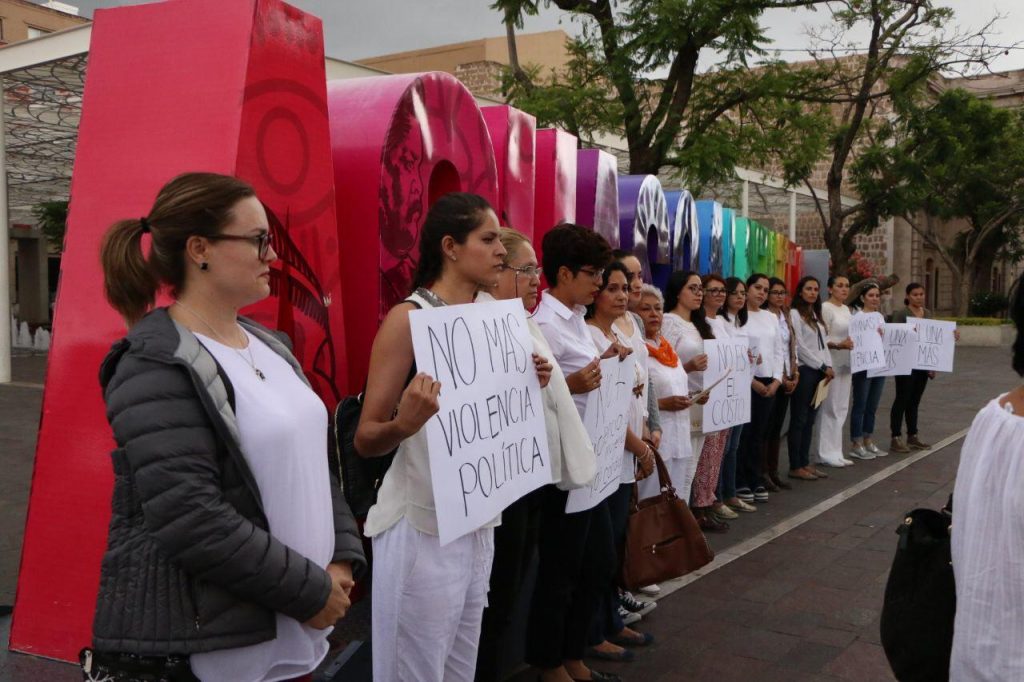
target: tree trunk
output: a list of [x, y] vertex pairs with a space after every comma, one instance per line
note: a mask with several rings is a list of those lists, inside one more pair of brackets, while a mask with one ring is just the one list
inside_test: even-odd
[[957, 317], [965, 317], [968, 315], [971, 287], [971, 279], [968, 273], [963, 273], [952, 270], [953, 286], [953, 292], [954, 312]]

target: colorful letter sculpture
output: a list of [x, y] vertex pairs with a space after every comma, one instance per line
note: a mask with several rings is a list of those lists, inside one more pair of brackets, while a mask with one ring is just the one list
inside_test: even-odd
[[578, 151], [577, 160], [576, 221], [581, 225], [590, 226], [610, 243], [613, 248], [618, 248], [620, 243], [619, 224], [618, 172], [616, 158], [611, 154], [602, 150], [587, 149]]
[[472, 95], [456, 78], [444, 73], [424, 73], [332, 81], [328, 87], [337, 207], [341, 244], [341, 270], [346, 298], [346, 324], [350, 357], [351, 391], [358, 392], [364, 385], [372, 342], [380, 322], [392, 306], [409, 295], [418, 258], [419, 234], [429, 208], [441, 195], [453, 191], [475, 192], [497, 206], [497, 173], [488, 130]]
[[536, 120], [534, 116], [507, 105], [485, 107], [481, 109], [491, 139], [498, 175], [498, 200], [494, 208], [502, 225], [513, 227], [531, 238], [533, 234], [535, 184], [535, 148]]
[[272, 281], [277, 296], [252, 310], [255, 317], [289, 331], [306, 371], [328, 404], [345, 384], [345, 350], [325, 92], [321, 21], [275, 0], [182, 0], [96, 11], [73, 179], [73, 191], [48, 371], [10, 644], [13, 650], [71, 661], [89, 641], [100, 566], [110, 516], [112, 475], [109, 454], [113, 446], [97, 379], [98, 367], [110, 344], [125, 333], [124, 322], [104, 301], [98, 253], [102, 233], [118, 218], [146, 215], [160, 186], [178, 173], [197, 169], [235, 174], [253, 183], [271, 218], [273, 245], [281, 256]]
[[535, 213], [533, 243], [539, 260], [542, 264], [542, 243], [544, 235], [552, 228], [561, 222], [576, 222], [577, 137], [556, 129], [542, 129], [537, 131], [536, 144], [536, 180]]
[[740, 216], [735, 219], [734, 226], [733, 255], [733, 276], [745, 280], [751, 273], [748, 257], [749, 227], [750, 219]]
[[733, 273], [733, 257], [735, 229], [736, 212], [732, 209], [724, 207], [722, 211], [723, 221], [722, 252], [722, 262], [720, 274], [724, 277], [730, 277]]
[[670, 241], [667, 205], [660, 181], [654, 175], [625, 175], [618, 178], [620, 214], [620, 248], [631, 252], [640, 260], [644, 282], [653, 282], [653, 266], [660, 264], [668, 265], [670, 252]]
[[723, 227], [722, 206], [718, 202], [710, 200], [697, 201], [697, 212], [700, 231], [700, 263], [699, 270], [701, 274], [720, 273], [722, 265], [722, 237]]
[[[671, 190], [665, 192], [668, 214], [670, 222], [670, 237], [671, 249], [670, 254], [669, 273], [678, 270], [696, 270], [699, 263], [700, 239], [696, 207], [696, 202], [687, 190]], [[664, 281], [657, 282], [663, 289], [669, 276], [664, 275]], [[656, 268], [657, 273], [662, 268]]]

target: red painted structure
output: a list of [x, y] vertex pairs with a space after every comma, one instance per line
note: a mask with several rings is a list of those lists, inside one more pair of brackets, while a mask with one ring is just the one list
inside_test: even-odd
[[13, 650], [65, 660], [76, 660], [79, 649], [89, 643], [99, 569], [109, 521], [112, 478], [109, 453], [113, 446], [97, 379], [98, 366], [112, 342], [124, 334], [124, 323], [104, 300], [98, 254], [101, 236], [116, 219], [147, 214], [158, 189], [171, 177], [183, 171], [206, 170], [238, 175], [254, 184], [271, 217], [274, 245], [280, 256], [272, 282], [276, 295], [249, 312], [262, 321], [289, 331], [305, 369], [328, 404], [347, 383], [337, 239], [326, 102], [321, 21], [276, 0], [181, 0], [97, 11], [94, 24], [59, 291], [10, 645]]
[[490, 134], [498, 175], [498, 198], [495, 208], [501, 224], [512, 227], [532, 238], [534, 230], [535, 164], [536, 118], [509, 105], [483, 107], [481, 111]]
[[533, 242], [539, 261], [543, 263], [541, 246], [544, 235], [552, 228], [561, 222], [576, 222], [577, 137], [558, 129], [542, 129], [537, 131], [536, 144], [536, 182], [535, 213]]
[[373, 338], [387, 311], [409, 294], [418, 254], [418, 236], [430, 205], [446, 192], [462, 191], [480, 194], [495, 206], [498, 198], [497, 173], [489, 134], [472, 94], [456, 79], [446, 73], [435, 72], [334, 81], [328, 84], [332, 147], [341, 251], [341, 262], [350, 363], [350, 392], [360, 392], [364, 384]]

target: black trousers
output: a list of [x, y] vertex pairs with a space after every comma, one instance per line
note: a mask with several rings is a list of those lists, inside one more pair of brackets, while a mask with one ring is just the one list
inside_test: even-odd
[[475, 681], [480, 682], [499, 681], [501, 673], [501, 643], [510, 625], [520, 598], [526, 574], [537, 548], [543, 489], [538, 489], [519, 499], [502, 512], [502, 522], [494, 531], [494, 552], [487, 606], [484, 611], [478, 653]]
[[595, 646], [609, 638], [618, 635], [625, 626], [619, 611], [619, 576], [626, 538], [629, 516], [630, 505], [635, 484], [620, 484], [617, 491], [613, 493], [604, 501], [610, 521], [616, 555], [613, 576], [601, 600], [598, 610], [592, 622], [587, 644]]
[[[737, 457], [737, 468], [736, 483], [737, 489], [745, 488], [751, 490], [763, 485], [764, 440], [769, 419], [776, 396], [764, 397], [754, 392], [751, 387], [751, 421], [744, 425]], [[756, 380], [767, 386], [773, 380], [759, 377]]]
[[800, 365], [799, 369], [800, 379], [791, 397], [790, 422], [787, 442], [790, 470], [800, 469], [810, 464], [809, 452], [812, 440], [813, 428], [818, 409], [810, 405], [819, 383], [824, 377], [824, 373], [819, 369]]
[[614, 575], [617, 559], [606, 501], [591, 510], [570, 514], [564, 513], [568, 493], [550, 485], [542, 487], [538, 554], [539, 560], [537, 580], [531, 604], [526, 641], [526, 663], [543, 669], [559, 667], [566, 660], [581, 660], [586, 647], [590, 625]]
[[924, 370], [913, 370], [910, 375], [900, 376], [895, 376], [895, 397], [890, 413], [891, 432], [894, 438], [901, 436], [904, 416], [906, 420], [907, 436], [915, 436], [918, 432], [918, 409], [928, 381], [928, 373]]

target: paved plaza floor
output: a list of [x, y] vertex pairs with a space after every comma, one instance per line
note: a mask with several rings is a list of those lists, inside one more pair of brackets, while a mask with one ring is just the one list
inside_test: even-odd
[[[922, 403], [921, 437], [938, 446], [924, 453], [888, 456], [839, 470], [829, 469], [830, 478], [813, 482], [794, 481], [794, 489], [773, 495], [768, 503], [733, 523], [730, 533], [710, 537], [718, 558], [701, 572], [664, 585], [657, 609], [636, 626], [653, 634], [657, 640], [630, 664], [593, 664], [630, 680], [657, 681], [892, 680], [877, 635], [883, 589], [896, 542], [895, 529], [906, 511], [918, 506], [941, 507], [952, 487], [964, 434], [975, 414], [990, 398], [1017, 385], [1007, 348], [959, 348], [955, 373], [931, 381]], [[14, 384], [0, 386], [0, 521], [0, 605], [13, 603], [45, 367], [45, 355], [22, 355], [14, 358]], [[0, 681], [80, 680], [74, 667], [6, 652], [10, 617], [0, 616]], [[893, 382], [889, 380], [879, 408], [876, 441], [887, 446]], [[358, 605], [350, 625], [338, 629], [337, 644], [364, 636], [367, 604]], [[535, 678], [525, 672], [513, 678], [524, 682]]]

